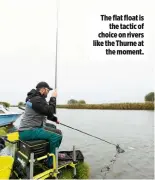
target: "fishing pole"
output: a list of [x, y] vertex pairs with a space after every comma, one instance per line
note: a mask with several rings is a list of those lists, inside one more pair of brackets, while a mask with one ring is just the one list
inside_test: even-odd
[[[57, 0], [57, 16], [56, 17], [57, 21], [55, 22], [57, 22], [56, 31], [56, 49], [55, 62], [55, 89], [57, 89], [57, 66], [58, 52], [58, 19], [59, 15], [58, 17], [59, 13], [58, 15], [59, 11], [59, 0]], [[55, 115], [56, 113], [56, 107], [55, 109]]]
[[58, 13], [59, 9], [59, 1], [57, 1], [57, 20], [56, 33], [56, 50], [55, 63], [55, 90], [57, 87], [57, 64], [58, 50], [58, 17], [59, 13], [58, 15], [59, 11]]
[[[58, 52], [58, 29], [59, 31], [58, 27], [58, 23], [59, 11], [59, 0], [57, 0], [57, 20], [56, 35], [56, 49], [55, 64], [55, 90], [57, 87], [57, 66]], [[100, 138], [93, 135], [89, 134], [85, 132], [74, 128], [69, 126], [62, 123], [59, 123], [62, 125], [69, 128], [77, 131], [87, 135], [95, 138], [110, 144], [116, 146], [117, 152], [121, 153], [125, 152], [124, 150], [120, 148], [118, 144], [117, 145], [112, 143]], [[56, 107], [55, 109], [55, 115], [56, 113]]]

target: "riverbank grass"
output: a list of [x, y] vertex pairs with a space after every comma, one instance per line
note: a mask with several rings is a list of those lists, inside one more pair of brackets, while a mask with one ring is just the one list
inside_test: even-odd
[[71, 104], [57, 105], [57, 108], [72, 109], [87, 109], [94, 110], [92, 109], [105, 110], [154, 110], [154, 103], [150, 102], [147, 102], [143, 103], [114, 103], [98, 104]]

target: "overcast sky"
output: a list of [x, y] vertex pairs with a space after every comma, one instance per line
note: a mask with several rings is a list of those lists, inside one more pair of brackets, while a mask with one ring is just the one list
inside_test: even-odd
[[[155, 60], [154, 49], [155, 45], [154, 36], [155, 29], [154, 22], [154, 17], [153, 0], [148, 1], [140, 0], [132, 0], [128, 1], [120, 0], [61, 0], [59, 8], [58, 61], [58, 104], [66, 103], [70, 98], [78, 99], [85, 99], [87, 103], [125, 102], [140, 102], [144, 101], [144, 96], [149, 92], [154, 90], [153, 67], [153, 61]], [[28, 91], [35, 87], [39, 81], [46, 81], [54, 88], [54, 83], [56, 44], [56, 0], [15, 0], [11, 1], [5, 0], [0, 0], [0, 77], [1, 81], [0, 86], [0, 101], [7, 101], [12, 104], [16, 104], [20, 101], [24, 101]], [[102, 31], [108, 33], [108, 22], [102, 22], [100, 16], [102, 14], [112, 15], [115, 14], [122, 15], [126, 14], [133, 15], [144, 15], [144, 20], [145, 46], [143, 49], [145, 56], [109, 56], [105, 55], [105, 47], [92, 47], [93, 39], [98, 39], [97, 34]]]

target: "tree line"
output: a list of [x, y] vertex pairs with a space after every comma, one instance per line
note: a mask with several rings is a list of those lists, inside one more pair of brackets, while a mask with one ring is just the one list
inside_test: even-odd
[[73, 99], [71, 99], [66, 103], [70, 105], [75, 104], [86, 104], [85, 100], [78, 100], [80, 101]]
[[148, 93], [145, 97], [145, 101], [148, 102], [154, 102], [154, 92], [152, 92]]
[[[151, 92], [146, 95], [145, 96], [144, 98], [145, 102], [154, 102], [154, 92]], [[85, 100], [80, 100], [78, 101], [74, 99], [72, 99], [67, 102], [68, 105], [75, 104], [86, 104]]]

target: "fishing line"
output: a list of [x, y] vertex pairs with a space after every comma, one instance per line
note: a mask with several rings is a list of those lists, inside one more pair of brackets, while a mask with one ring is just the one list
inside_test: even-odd
[[110, 163], [104, 166], [101, 170], [101, 172], [103, 172], [104, 173], [103, 178], [105, 178], [110, 171], [116, 161], [116, 157], [117, 158], [119, 153], [117, 152], [110, 161]]
[[107, 143], [115, 146], [116, 148], [116, 153], [110, 161], [110, 163], [109, 164], [104, 166], [101, 170], [102, 173], [103, 171], [104, 175], [104, 179], [108, 173], [109, 172], [111, 168], [114, 164], [116, 161], [117, 156], [118, 158], [118, 154], [123, 153], [126, 151], [121, 148], [120, 147], [117, 143], [117, 145], [115, 144], [100, 138], [93, 135], [87, 133], [78, 129], [72, 127], [64, 124], [62, 123], [59, 124], [69, 128], [77, 131], [87, 135], [95, 138], [99, 140], [103, 141]]
[[139, 169], [133, 166], [129, 163], [128, 162], [128, 166], [132, 167], [134, 169], [139, 172], [139, 175], [140, 173], [143, 177], [148, 178], [147, 176], [142, 173]]

